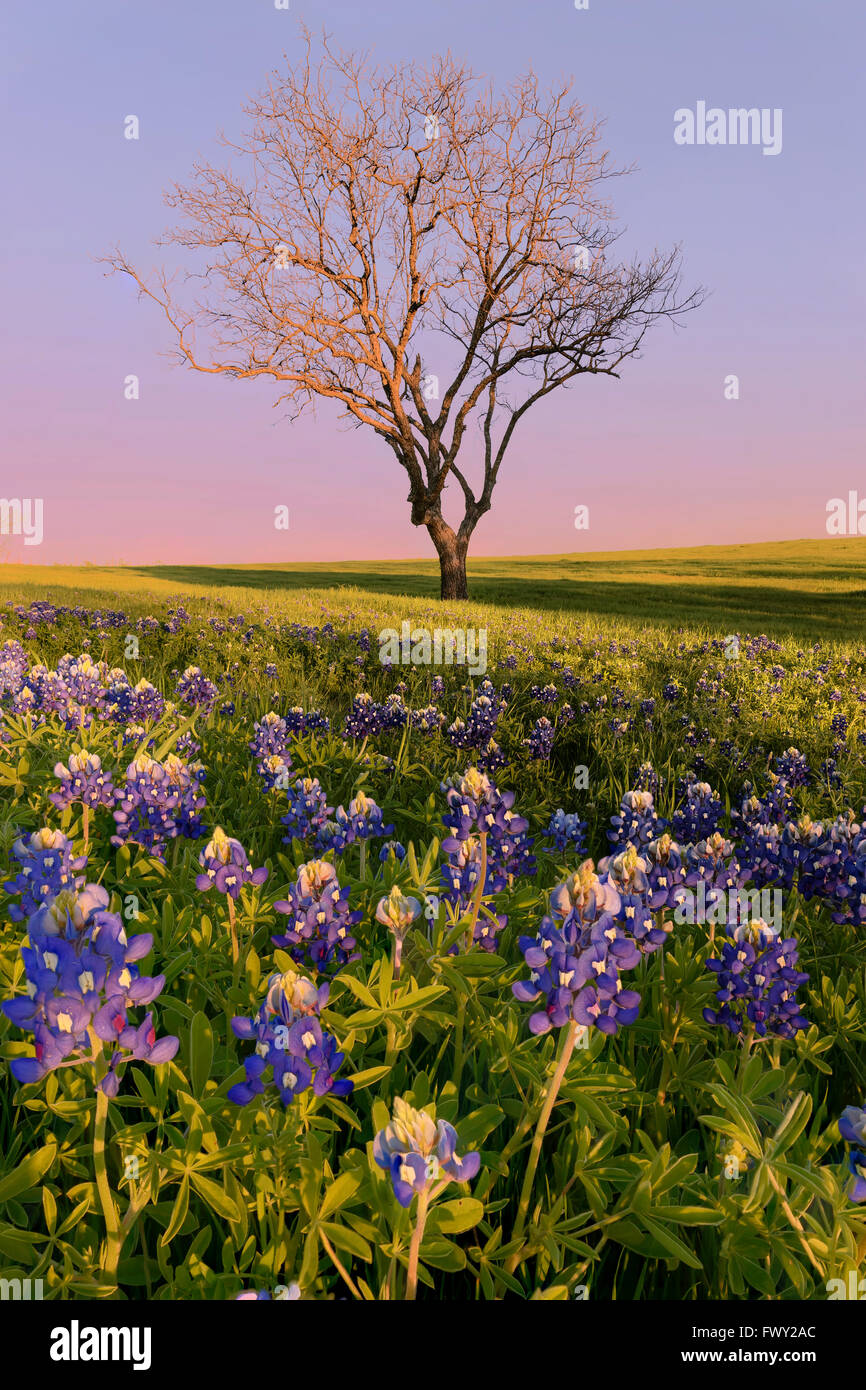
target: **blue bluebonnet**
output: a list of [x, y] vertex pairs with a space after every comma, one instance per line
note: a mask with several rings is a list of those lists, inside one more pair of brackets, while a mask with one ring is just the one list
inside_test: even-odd
[[23, 921], [48, 899], [55, 897], [61, 890], [82, 888], [84, 884], [83, 871], [87, 863], [87, 856], [75, 856], [71, 842], [61, 831], [44, 827], [26, 836], [21, 836], [13, 843], [11, 851], [16, 871], [14, 877], [2, 885], [6, 893], [20, 897], [20, 902], [10, 904], [7, 910], [12, 921]]
[[283, 837], [284, 843], [291, 843], [292, 839], [296, 838], [302, 841], [315, 835], [328, 819], [333, 808], [327, 805], [327, 797], [318, 780], [317, 778], [299, 778], [288, 791], [288, 813], [280, 819], [287, 829], [287, 835]]
[[293, 970], [271, 976], [264, 1001], [253, 1018], [234, 1017], [231, 1028], [238, 1038], [256, 1042], [255, 1053], [244, 1062], [246, 1080], [231, 1087], [227, 1093], [229, 1101], [242, 1106], [264, 1093], [269, 1082], [266, 1073], [271, 1069], [271, 1080], [278, 1090], [282, 1103], [287, 1106], [300, 1094], [311, 1088], [316, 1096], [344, 1097], [353, 1091], [353, 1081], [336, 1076], [344, 1059], [334, 1038], [322, 1030], [319, 1015], [328, 998], [328, 985], [318, 987]]
[[687, 781], [671, 821], [671, 831], [675, 839], [681, 844], [695, 843], [714, 833], [718, 828], [724, 809], [721, 801], [708, 783], [698, 780], [692, 776]]
[[468, 1182], [478, 1174], [481, 1156], [476, 1152], [469, 1152], [461, 1156], [457, 1153], [458, 1136], [453, 1127], [444, 1120], [435, 1121], [425, 1109], [417, 1110], [400, 1097], [394, 1099], [392, 1120], [376, 1134], [373, 1146], [374, 1162], [390, 1175], [396, 1200], [405, 1208], [411, 1204], [413, 1196], [431, 1190], [438, 1183], [449, 1179], [461, 1183]]
[[106, 1071], [97, 1084], [110, 1099], [118, 1093], [121, 1064], [133, 1058], [158, 1064], [171, 1060], [178, 1048], [177, 1037], [157, 1039], [150, 1011], [139, 1025], [129, 1021], [128, 1009], [153, 1003], [164, 987], [164, 976], [141, 977], [135, 963], [150, 952], [154, 939], [147, 933], [128, 939], [119, 916], [108, 911], [108, 894], [97, 885], [86, 885], [79, 893], [65, 889], [38, 909], [28, 921], [29, 946], [20, 948], [27, 984], [27, 994], [3, 1002], [3, 1011], [15, 1025], [34, 1034], [35, 1056], [12, 1058], [10, 1070], [22, 1084], [36, 1082], [59, 1066], [85, 1064], [94, 1061], [93, 1036], [113, 1046]]
[[275, 911], [289, 918], [286, 931], [271, 938], [275, 945], [287, 950], [294, 960], [320, 972], [335, 972], [360, 956], [352, 930], [363, 917], [360, 911], [351, 911], [349, 905], [349, 890], [341, 888], [334, 865], [324, 860], [312, 860], [301, 866], [296, 882], [290, 889], [288, 898], [274, 902]]
[[612, 848], [624, 848], [629, 841], [639, 848], [662, 833], [666, 825], [664, 821], [660, 820], [654, 806], [653, 794], [648, 791], [637, 789], [626, 792], [622, 798], [619, 813], [611, 818], [610, 827], [606, 833]]
[[554, 811], [546, 831], [546, 835], [552, 838], [557, 849], [561, 852], [568, 848], [577, 853], [584, 853], [586, 846], [586, 838], [587, 823], [581, 820], [576, 812], [568, 813], [561, 808]]
[[809, 1025], [796, 998], [797, 989], [810, 978], [807, 973], [797, 970], [798, 948], [796, 938], [783, 938], [758, 918], [753, 922], [737, 926], [732, 933], [732, 938], [721, 942], [721, 959], [713, 958], [707, 961], [707, 968], [717, 976], [719, 985], [716, 997], [722, 1007], [718, 1009], [704, 1008], [703, 1015], [707, 1022], [727, 1028], [732, 1034], [740, 1034], [748, 1022], [760, 1038], [769, 1033], [788, 1039]]
[[253, 869], [243, 848], [238, 840], [225, 835], [221, 827], [217, 826], [209, 843], [201, 853], [199, 861], [204, 871], [196, 877], [196, 887], [204, 893], [215, 887], [219, 892], [237, 899], [243, 886], [247, 884], [258, 886], [268, 878], [268, 870], [264, 867]]
[[54, 768], [54, 774], [60, 784], [58, 790], [49, 794], [49, 800], [60, 809], [77, 804], [91, 808], [114, 805], [115, 793], [111, 776], [103, 767], [99, 755], [89, 753], [86, 749], [69, 755], [67, 764], [57, 763]]
[[855, 1180], [850, 1193], [851, 1200], [856, 1203], [866, 1202], [866, 1108], [848, 1106], [839, 1119], [839, 1130], [844, 1140], [851, 1146], [848, 1155], [848, 1168]]

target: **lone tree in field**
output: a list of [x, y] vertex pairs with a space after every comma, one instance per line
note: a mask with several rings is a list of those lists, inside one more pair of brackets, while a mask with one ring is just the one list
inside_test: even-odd
[[[294, 416], [317, 398], [328, 398], [386, 442], [406, 476], [412, 525], [426, 527], [440, 560], [442, 599], [465, 599], [467, 546], [479, 520], [489, 509], [499, 472], [517, 424], [533, 404], [584, 373], [618, 376], [622, 362], [637, 353], [648, 328], [658, 318], [674, 319], [697, 303], [697, 293], [679, 298], [679, 251], [654, 252], [646, 263], [614, 264], [606, 253], [616, 239], [599, 189], [613, 173], [599, 144], [599, 127], [570, 96], [570, 84], [544, 93], [531, 73], [500, 98], [449, 57], [435, 59], [428, 72], [413, 64], [380, 73], [365, 57], [336, 55], [326, 41], [314, 66], [309, 41], [300, 65], [273, 75], [266, 91], [243, 109], [252, 122], [240, 145], [224, 140], [238, 167], [195, 166], [194, 181], [165, 195], [184, 220], [162, 240], [195, 254], [187, 284], [198, 287], [184, 306], [175, 302], [165, 271], [148, 284], [120, 253], [110, 259], [165, 311], [183, 359], [197, 371], [237, 378], [272, 377]], [[443, 491], [450, 479], [462, 490], [463, 516], [456, 529], [443, 516]]]

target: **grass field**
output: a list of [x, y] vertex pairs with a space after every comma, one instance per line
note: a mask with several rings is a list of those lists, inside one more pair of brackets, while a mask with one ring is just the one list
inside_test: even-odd
[[[728, 546], [469, 560], [471, 605], [611, 619], [641, 626], [648, 622], [724, 633], [736, 631], [817, 639], [858, 640], [866, 636], [866, 539], [826, 539]], [[0, 597], [37, 597], [49, 591], [57, 598], [71, 590], [81, 602], [88, 593], [107, 603], [113, 595], [212, 594], [226, 604], [278, 605], [301, 595], [350, 608], [363, 595], [380, 602], [400, 596], [435, 600], [438, 593], [438, 566], [433, 560], [292, 565], [138, 566], [129, 568], [4, 566], [0, 572]]]
[[[169, 567], [4, 567], [0, 584], [0, 940], [0, 1279], [36, 1279], [48, 1299], [356, 1298], [672, 1300], [819, 1299], [859, 1278], [866, 1258], [866, 1127], [866, 663], [861, 572], [866, 540], [475, 561], [468, 605], [440, 604], [433, 564]], [[487, 670], [380, 661], [379, 632], [409, 619], [414, 625], [488, 628]], [[724, 964], [734, 1015], [716, 1007]], [[716, 894], [711, 917], [696, 886]]]

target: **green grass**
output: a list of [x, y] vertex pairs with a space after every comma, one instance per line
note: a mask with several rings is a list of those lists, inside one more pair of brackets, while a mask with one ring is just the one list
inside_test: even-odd
[[[471, 610], [489, 609], [489, 620], [512, 622], [515, 608], [532, 624], [537, 611], [550, 620], [604, 618], [629, 629], [649, 623], [722, 634], [739, 631], [805, 639], [859, 640], [866, 636], [865, 580], [866, 539], [825, 539], [680, 549], [469, 559]], [[402, 597], [438, 602], [438, 567], [435, 561], [408, 560], [304, 564], [216, 565], [164, 565], [121, 568], [4, 566], [0, 579], [0, 596], [17, 600], [51, 595], [56, 601], [132, 602], [172, 594], [220, 598], [226, 605], [269, 606], [283, 613], [317, 609], [323, 601], [334, 608], [373, 609], [399, 617], [418, 616], [419, 604], [394, 602]]]

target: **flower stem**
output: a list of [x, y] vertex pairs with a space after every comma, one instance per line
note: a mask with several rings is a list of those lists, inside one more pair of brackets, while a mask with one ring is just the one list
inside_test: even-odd
[[486, 886], [487, 862], [487, 832], [481, 832], [480, 836], [481, 850], [481, 857], [479, 879], [478, 885], [474, 896], [471, 922], [467, 937], [466, 946], [467, 951], [472, 947], [482, 899]]
[[93, 1145], [94, 1172], [106, 1229], [106, 1249], [103, 1271], [113, 1285], [117, 1285], [117, 1269], [124, 1237], [108, 1180], [106, 1164], [105, 1141], [108, 1106], [108, 1099], [102, 1090], [97, 1090]]
[[406, 1299], [410, 1301], [415, 1300], [417, 1288], [419, 1253], [427, 1218], [429, 1202], [429, 1195], [426, 1189], [419, 1192], [417, 1204], [416, 1223], [411, 1242], [407, 1278]]
[[[534, 1179], [539, 1159], [544, 1135], [578, 1036], [578, 1025], [573, 1021], [564, 1029], [556, 1070], [547, 1090], [547, 1095], [538, 1120], [521, 1193], [517, 1217], [512, 1236], [513, 1241], [522, 1238], [528, 1213]], [[519, 1246], [509, 1258], [506, 1267], [507, 1273], [513, 1273], [519, 1261], [520, 1251]]]
[[[236, 918], [234, 900], [229, 893], [227, 900], [232, 950], [232, 959], [233, 965], [237, 966], [239, 959], [239, 948], [236, 924]], [[238, 983], [235, 979], [234, 984]]]
[[362, 881], [365, 877], [366, 869], [367, 845], [366, 839], [362, 838], [360, 844], [360, 861], [359, 874]]

